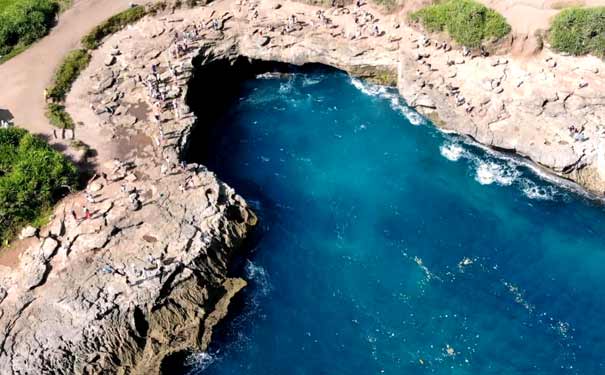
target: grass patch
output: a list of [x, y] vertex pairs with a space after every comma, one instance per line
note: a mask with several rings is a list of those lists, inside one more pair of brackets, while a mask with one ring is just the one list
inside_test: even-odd
[[27, 46], [34, 42], [48, 33], [54, 22], [56, 15], [60, 8], [59, 2], [52, 0], [0, 0], [0, 55], [6, 60], [5, 56], [14, 56], [17, 51], [21, 51]]
[[89, 33], [83, 37], [81, 41], [83, 46], [87, 49], [92, 50], [97, 48], [101, 43], [104, 38], [122, 29], [126, 26], [139, 20], [147, 14], [146, 10], [144, 6], [135, 6], [111, 17], [96, 27]]
[[54, 203], [70, 190], [76, 187], [77, 181], [77, 168], [41, 139], [30, 134], [26, 130], [18, 128], [0, 129], [0, 243], [4, 244], [15, 236], [22, 227], [27, 224], [39, 225], [44, 223]]
[[502, 15], [472, 0], [446, 0], [446, 1], [426, 7], [409, 15], [412, 21], [421, 23], [429, 32], [447, 32], [458, 44], [470, 47], [478, 47], [484, 42], [490, 40], [497, 40], [507, 35], [511, 30], [510, 26]]
[[574, 55], [583, 55], [591, 53], [600, 57], [605, 57], [605, 7], [595, 7], [593, 8], [572, 8], [561, 11], [554, 19], [551, 26], [548, 39], [551, 45], [555, 50], [568, 53]]
[[64, 105], [53, 103], [48, 103], [47, 106], [46, 116], [49, 120], [53, 126], [63, 129], [74, 129], [74, 121], [66, 110]]
[[91, 57], [87, 50], [80, 49], [78, 50], [74, 50], [68, 53], [56, 72], [52, 84], [48, 89], [48, 97], [53, 100], [58, 102], [64, 100], [73, 83], [77, 78], [82, 70], [86, 68], [90, 61]]
[[398, 1], [399, 0], [373, 0], [373, 2], [389, 13], [394, 11], [403, 4]]

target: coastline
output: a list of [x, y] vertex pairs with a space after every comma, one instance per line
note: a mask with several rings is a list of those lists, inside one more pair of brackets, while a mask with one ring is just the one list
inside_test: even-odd
[[[397, 15], [381, 16], [367, 5], [361, 9], [380, 19], [375, 22], [386, 36], [349, 39], [354, 29], [350, 11], [270, 0], [261, 4], [218, 1], [206, 6], [146, 18], [108, 38], [94, 54], [90, 64], [75, 83], [65, 104], [78, 126], [78, 138], [98, 152], [99, 173], [107, 173], [89, 185], [87, 190], [99, 196], [95, 220], [79, 224], [68, 216], [70, 209], [84, 205], [82, 193], [68, 198], [57, 207], [51, 224], [42, 230], [37, 241], [22, 254], [20, 267], [3, 268], [0, 292], [1, 366], [15, 373], [62, 368], [72, 372], [124, 371], [130, 373], [159, 373], [163, 359], [179, 351], [204, 350], [211, 339], [212, 328], [226, 313], [229, 300], [245, 285], [245, 281], [228, 277], [229, 261], [257, 219], [242, 198], [201, 165], [178, 166], [191, 143], [192, 131], [204, 113], [192, 113], [186, 102], [195, 68], [216, 60], [233, 61], [239, 57], [299, 65], [311, 63], [325, 64], [377, 83], [394, 84], [407, 103], [443, 129], [465, 135], [485, 146], [511, 151], [535, 164], [598, 195], [605, 189], [605, 165], [599, 164], [601, 130], [597, 119], [605, 117], [604, 63], [593, 58], [562, 57], [546, 51], [528, 60], [502, 55], [485, 58], [464, 57], [459, 49], [444, 50], [442, 42], [425, 42], [421, 33], [403, 24]], [[159, 112], [162, 136], [154, 119], [155, 103], [142, 81], [150, 75], [151, 64], [156, 64], [170, 106]], [[178, 59], [172, 55], [174, 36], [189, 34], [194, 23], [201, 29]], [[574, 142], [566, 133], [569, 122], [583, 123], [586, 141]], [[602, 68], [581, 74], [571, 70], [580, 63]], [[298, 17], [294, 31], [282, 33], [289, 15]], [[328, 25], [320, 24], [315, 13], [323, 8], [332, 22]], [[587, 87], [575, 88], [583, 74], [596, 76]], [[136, 200], [120, 190], [123, 183], [137, 191]], [[213, 19], [220, 19], [220, 30], [209, 27]], [[196, 181], [190, 189], [181, 187], [189, 180]], [[516, 76], [526, 77], [520, 86]]]

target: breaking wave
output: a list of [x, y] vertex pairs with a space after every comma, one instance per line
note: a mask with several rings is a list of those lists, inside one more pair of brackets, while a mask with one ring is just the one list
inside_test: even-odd
[[465, 150], [461, 145], [454, 143], [447, 143], [440, 146], [440, 152], [442, 156], [451, 161], [457, 161], [462, 157], [465, 152]]
[[368, 96], [377, 97], [381, 99], [389, 101], [392, 108], [404, 115], [411, 124], [416, 125], [420, 125], [426, 122], [424, 118], [407, 105], [398, 93], [394, 89], [379, 85], [366, 82], [356, 78], [351, 78], [351, 84], [360, 91]]
[[[501, 186], [517, 186], [527, 198], [534, 200], [553, 200], [557, 198], [562, 198], [566, 196], [565, 192], [554, 184], [560, 182], [551, 176], [545, 176], [530, 165], [514, 158], [498, 153], [486, 148], [480, 147], [486, 153], [480, 157], [477, 153], [467, 149], [479, 146], [478, 145], [468, 143], [458, 137], [448, 135], [448, 139], [441, 145], [439, 149], [442, 156], [447, 159], [454, 162], [464, 159], [469, 160], [469, 167], [473, 171], [474, 179], [482, 185], [488, 185], [495, 184]], [[532, 180], [528, 175], [528, 173], [539, 177], [545, 180], [548, 184], [540, 185]]]
[[486, 161], [480, 161], [476, 168], [475, 180], [483, 185], [488, 185], [494, 183], [494, 182], [500, 185], [507, 186], [514, 184], [512, 183], [522, 174], [515, 167], [507, 164], [501, 164], [496, 162]]
[[245, 277], [254, 284], [254, 285], [260, 293], [260, 295], [264, 296], [268, 295], [272, 288], [269, 277], [265, 269], [249, 260], [247, 260], [245, 268]]

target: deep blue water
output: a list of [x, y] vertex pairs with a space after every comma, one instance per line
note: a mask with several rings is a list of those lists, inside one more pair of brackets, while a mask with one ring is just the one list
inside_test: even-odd
[[250, 282], [239, 310], [217, 332], [210, 353], [191, 356], [192, 373], [219, 375], [236, 374], [483, 374], [605, 374], [605, 212], [601, 205], [543, 179], [513, 159], [489, 153], [453, 135], [443, 134], [407, 108], [397, 95], [385, 89], [364, 84], [338, 72], [318, 71], [277, 79], [255, 79], [244, 82], [236, 105], [221, 120], [222, 125], [214, 131], [213, 158], [204, 162], [246, 198], [261, 218], [258, 239], [242, 270]]

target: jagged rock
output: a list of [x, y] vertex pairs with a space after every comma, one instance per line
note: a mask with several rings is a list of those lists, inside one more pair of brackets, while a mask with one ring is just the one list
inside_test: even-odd
[[31, 226], [26, 226], [28, 227], [23, 228], [19, 236], [20, 239], [24, 239], [29, 238], [34, 236], [38, 233], [38, 229]]
[[263, 47], [269, 44], [270, 40], [271, 40], [270, 37], [266, 36], [258, 36], [256, 39], [256, 43], [259, 47]]
[[436, 109], [436, 106], [433, 100], [427, 95], [421, 95], [414, 101], [415, 107], [422, 107], [430, 109]]
[[64, 224], [64, 220], [61, 218], [59, 219], [55, 219], [51, 224], [49, 231], [50, 235], [58, 237], [62, 236], [64, 233], [65, 228]]
[[115, 78], [112, 76], [108, 76], [99, 83], [98, 87], [98, 91], [101, 92], [102, 92], [110, 88], [114, 85], [115, 81]]
[[104, 62], [104, 63], [106, 66], [110, 66], [116, 63], [116, 59], [115, 55], [111, 54], [113, 55], [108, 56]]
[[114, 228], [107, 228], [97, 233], [80, 234], [71, 246], [71, 252], [80, 253], [86, 252], [92, 250], [102, 249], [109, 241], [111, 234], [114, 230]]
[[54, 239], [50, 237], [46, 237], [43, 241], [41, 245], [41, 249], [43, 257], [47, 260], [50, 259], [59, 245], [59, 243]]
[[[225, 313], [230, 299], [245, 283], [241, 280], [228, 278], [229, 260], [257, 219], [240, 196], [203, 168], [187, 168], [161, 177], [161, 166], [167, 156], [169, 163], [177, 163], [188, 142], [196, 115], [175, 120], [173, 113], [163, 113], [162, 125], [170, 134], [167, 144], [158, 152], [150, 146], [138, 155], [132, 168], [103, 168], [110, 178], [98, 177], [98, 189], [91, 183], [88, 192], [101, 192], [96, 203], [90, 205], [94, 217], [87, 220], [64, 219], [62, 235], [49, 231], [61, 245], [50, 262], [46, 262], [37, 242], [24, 252], [18, 272], [7, 271], [5, 286], [10, 285], [0, 313], [0, 332], [7, 332], [0, 356], [0, 368], [17, 373], [103, 373], [156, 374], [164, 357], [177, 352], [206, 349], [214, 326]], [[201, 38], [180, 61], [191, 71], [192, 61], [201, 64], [220, 59], [233, 61], [236, 57], [301, 64], [311, 62], [329, 64], [365, 78], [396, 84], [404, 98], [421, 112], [431, 113], [437, 125], [468, 135], [486, 144], [515, 150], [562, 175], [604, 190], [592, 161], [594, 133], [588, 141], [574, 144], [543, 141], [554, 140], [552, 134], [573, 122], [588, 118], [587, 131], [605, 119], [601, 80], [590, 76], [590, 85], [568, 99], [550, 101], [550, 92], [576, 92], [579, 77], [571, 79], [563, 91], [566, 58], [559, 56], [561, 68], [556, 77], [543, 60], [530, 74], [513, 58], [504, 68], [486, 71], [483, 58], [452, 59], [449, 43], [434, 54], [428, 38], [417, 38], [430, 55], [416, 64], [413, 46], [406, 34], [417, 32], [405, 26], [393, 34], [403, 35], [396, 46], [378, 38], [347, 41], [329, 28], [304, 28], [298, 32], [280, 35], [275, 26], [267, 23], [261, 15], [254, 23], [234, 17], [223, 31], [203, 29]], [[125, 135], [116, 134], [129, 122], [127, 110], [149, 95], [136, 78], [149, 76], [150, 64], [159, 63], [164, 69], [177, 31], [182, 36], [187, 22], [179, 24], [149, 16], [133, 27], [123, 29], [94, 51], [91, 63], [75, 84], [91, 83], [80, 91], [83, 98], [95, 104], [97, 116], [118, 141], [140, 134], [152, 137], [158, 128], [143, 120], [126, 127]], [[187, 74], [161, 87], [172, 91], [168, 94], [184, 110]], [[199, 21], [212, 10], [213, 5], [168, 16]], [[128, 52], [121, 56], [119, 65], [108, 69], [103, 63], [115, 45]], [[502, 92], [499, 96], [490, 87], [495, 74], [503, 74]], [[82, 196], [66, 198], [66, 207], [76, 207], [80, 217]], [[178, 187], [190, 176], [196, 187], [183, 192]], [[567, 113], [535, 121], [538, 116], [559, 112], [559, 105], [567, 108]], [[458, 72], [455, 80], [446, 77], [449, 67]], [[482, 103], [469, 116], [470, 103]], [[140, 176], [136, 180], [123, 181], [130, 173]], [[121, 184], [130, 185], [126, 194], [119, 188]], [[481, 90], [483, 80], [488, 78], [486, 91]], [[518, 89], [513, 85], [520, 80], [526, 82]], [[130, 192], [137, 191], [136, 199], [129, 200]], [[174, 79], [161, 68], [164, 77]], [[143, 108], [155, 104], [149, 100]]]
[[23, 272], [24, 276], [23, 285], [27, 290], [31, 290], [42, 285], [49, 269], [47, 262], [41, 257], [32, 257], [28, 260], [22, 263]]
[[88, 190], [89, 192], [94, 193], [98, 192], [103, 189], [103, 184], [95, 181], [96, 182], [93, 182], [89, 185]]

